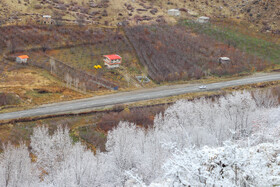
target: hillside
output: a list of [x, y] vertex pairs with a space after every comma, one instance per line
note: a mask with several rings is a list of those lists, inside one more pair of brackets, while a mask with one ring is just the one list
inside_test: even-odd
[[128, 0], [56, 0], [52, 1], [48, 0], [2, 0], [0, 3], [0, 21], [7, 24], [16, 23], [24, 24], [27, 22], [38, 22], [43, 15], [50, 15], [54, 18], [67, 24], [80, 23], [86, 24], [107, 25], [115, 26], [120, 22], [124, 21], [133, 25], [142, 22], [162, 22], [163, 20], [169, 22], [175, 22], [174, 18], [167, 16], [167, 10], [173, 8], [181, 8], [182, 17], [189, 17], [195, 19], [195, 17], [204, 15], [210, 17], [215, 20], [229, 20], [237, 22], [250, 23], [250, 27], [256, 28], [260, 32], [270, 32], [274, 34], [280, 34], [280, 2], [276, 0], [249, 0], [245, 1], [241, 0], [231, 0], [227, 1], [223, 0], [159, 0], [136, 0], [134, 1]]
[[72, 1], [68, 0], [53, 0], [55, 1], [45, 0], [40, 1], [34, 0], [4, 0], [0, 2], [0, 11], [1, 9], [0, 17], [3, 23], [9, 24], [14, 23], [18, 23], [23, 24], [33, 22], [38, 22], [43, 15], [51, 15], [53, 18], [66, 24], [73, 24], [77, 23], [116, 26], [118, 22], [126, 21], [135, 24], [138, 20], [155, 21], [163, 15], [163, 10], [158, 9], [148, 2], [144, 3], [138, 1], [122, 0], [124, 1], [114, 0], [107, 1], [97, 0], [96, 1], [90, 0], [76, 0]]
[[[107, 187], [116, 186], [132, 187], [187, 186], [280, 186], [280, 0], [0, 0], [0, 186], [18, 187], [93, 186]], [[201, 16], [210, 16], [210, 22], [202, 23], [196, 20]], [[180, 9], [180, 16], [168, 15], [170, 9]]]
[[[165, 26], [158, 26], [138, 26], [126, 28], [126, 32], [129, 39], [134, 46], [140, 59], [141, 63], [148, 67], [150, 77], [155, 81], [163, 81], [186, 80], [194, 78], [199, 79], [211, 75], [215, 75], [219, 76], [226, 75], [233, 75], [241, 72], [260, 71], [271, 65], [271, 63], [267, 62], [252, 55], [247, 54], [235, 48], [230, 42], [230, 41], [222, 43], [205, 35], [193, 33], [192, 31], [186, 30], [186, 27], [163, 25]], [[226, 64], [222, 64], [218, 62], [218, 58], [222, 56], [230, 57], [232, 63]], [[174, 33], [171, 36], [170, 33]]]
[[249, 27], [255, 27], [260, 31], [271, 32], [275, 34], [280, 34], [280, 1], [274, 0], [219, 0], [191, 0], [187, 1], [179, 0], [161, 0], [163, 1], [158, 1], [162, 7], [175, 8], [180, 8], [184, 7], [188, 10], [189, 14], [194, 16], [205, 15], [215, 19], [221, 20], [226, 19], [240, 23], [241, 22], [250, 23]]
[[[37, 67], [36, 72], [40, 73], [44, 69], [60, 81], [60, 87], [66, 86], [72, 89], [77, 89], [82, 92], [86, 91], [103, 94], [109, 89], [116, 88], [126, 91], [130, 90], [158, 86], [154, 83], [167, 84], [174, 84], [203, 78], [208, 80], [232, 77], [251, 74], [258, 71], [269, 71], [279, 69], [279, 63], [280, 37], [276, 35], [279, 30], [278, 1], [266, 1], [266, 5], [259, 1], [251, 1], [193, 0], [189, 1], [183, 0], [84, 0], [1, 0], [0, 7], [0, 57], [5, 57], [3, 68], [8, 63], [12, 68], [15, 57], [24, 53], [30, 56], [30, 64]], [[33, 104], [43, 104], [47, 101], [37, 100], [38, 96], [44, 98], [51, 92], [54, 97], [51, 101], [58, 101], [58, 96], [63, 100], [80, 97], [85, 97], [89, 95], [79, 95], [72, 93], [66, 98], [62, 91], [55, 95], [57, 90], [64, 90], [45, 87], [43, 92], [37, 90], [43, 88], [28, 83], [28, 87], [20, 87], [23, 91], [1, 88], [0, 92], [6, 95], [15, 94], [14, 101], [4, 105], [17, 104], [17, 96], [25, 106], [28, 100]], [[122, 68], [115, 70], [104, 68], [97, 70], [94, 66], [103, 64], [103, 55], [117, 53], [125, 59]], [[7, 75], [14, 71], [2, 68], [0, 80], [5, 85], [12, 85], [13, 77]], [[211, 24], [198, 24], [192, 21], [201, 16], [210, 16]], [[148, 76], [153, 80], [148, 84], [139, 83], [135, 77], [140, 75]], [[167, 11], [173, 8], [181, 9], [181, 17], [168, 16]], [[43, 25], [43, 15], [52, 15], [52, 25]], [[218, 59], [223, 56], [231, 58], [231, 63], [225, 64], [218, 63]], [[274, 36], [257, 32], [256, 30], [267, 33], [274, 33]], [[20, 71], [25, 68], [30, 69], [29, 67], [17, 66]], [[116, 27], [120, 25], [128, 25], [132, 27]], [[60, 67], [62, 62], [66, 68], [55, 68]], [[55, 64], [51, 63], [53, 59], [57, 60]], [[91, 83], [88, 78], [85, 74], [90, 75]], [[92, 82], [97, 79], [99, 84]], [[27, 96], [24, 93], [34, 93]]]

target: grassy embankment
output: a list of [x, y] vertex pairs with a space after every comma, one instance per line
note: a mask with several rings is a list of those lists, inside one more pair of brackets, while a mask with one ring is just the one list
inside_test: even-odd
[[180, 22], [188, 28], [191, 29], [195, 32], [201, 34], [205, 34], [217, 40], [228, 44], [238, 48], [239, 49], [250, 54], [256, 55], [259, 57], [272, 62], [277, 66], [274, 67], [280, 68], [280, 45], [275, 42], [269, 41], [263, 38], [259, 37], [253, 33], [245, 33], [241, 31], [239, 27], [233, 28], [226, 25], [204, 24], [199, 24], [189, 20], [185, 20]]
[[[128, 121], [136, 123], [138, 125], [147, 127], [152, 125], [155, 115], [165, 110], [171, 103], [175, 102], [179, 99], [190, 99], [190, 100], [201, 97], [219, 97], [219, 95], [223, 95], [238, 90], [249, 89], [254, 90], [257, 88], [267, 89], [265, 88], [272, 88], [272, 92], [280, 98], [280, 92], [279, 81], [275, 81], [268, 83], [261, 83], [243, 86], [228, 88], [221, 91], [194, 93], [188, 94], [150, 101], [144, 101], [127, 105], [120, 105], [102, 112], [85, 114], [81, 115], [65, 116], [43, 119], [27, 122], [18, 122], [2, 125], [0, 127], [0, 142], [7, 143], [5, 142], [10, 141], [14, 144], [18, 144], [22, 140], [28, 144], [30, 140], [30, 136], [34, 127], [46, 124], [48, 125], [51, 132], [52, 132], [60, 125], [68, 126], [70, 130], [70, 135], [74, 141], [80, 140], [93, 150], [99, 149], [103, 151], [105, 150], [105, 146], [107, 131], [112, 129], [117, 125], [119, 121]], [[120, 111], [109, 111], [114, 108]], [[169, 101], [169, 105], [165, 103]], [[0, 150], [1, 152], [1, 145]]]
[[[188, 27], [187, 28], [191, 29], [195, 32], [208, 35], [219, 41], [233, 45], [239, 49], [244, 50], [248, 53], [254, 54], [260, 57], [273, 62], [280, 67], [280, 49], [279, 45], [270, 41], [254, 36], [248, 35], [248, 33], [243, 33], [230, 27], [211, 25], [202, 25], [187, 21], [180, 22]], [[93, 66], [102, 63], [102, 53], [117, 51], [119, 46], [115, 44], [109, 46], [105, 43], [100, 46], [81, 46], [59, 49], [50, 51], [50, 55], [74, 67], [88, 71], [94, 74], [100, 73], [106, 78], [116, 81], [123, 87], [127, 87], [128, 86], [126, 78], [115, 70], [108, 70], [104, 69], [98, 71], [94, 70]], [[41, 84], [39, 88], [29, 89], [24, 94], [24, 101], [28, 100], [35, 104], [58, 101], [61, 100], [68, 100], [72, 98], [64, 95], [66, 94], [58, 94], [57, 90], [49, 89], [43, 84], [45, 90], [51, 90], [44, 93], [39, 93], [42, 87]], [[133, 51], [124, 49], [120, 54], [125, 59], [123, 64], [127, 71], [129, 76], [132, 78], [137, 74], [141, 73], [141, 67]], [[200, 80], [193, 80], [187, 82], [189, 83], [207, 83], [232, 79], [239, 78], [240, 74], [235, 76], [216, 77], [214, 76], [204, 78]], [[163, 83], [160, 85], [186, 83], [185, 81], [177, 81], [175, 82], [169, 82]], [[29, 88], [33, 87], [30, 80], [29, 83]], [[247, 75], [249, 73], [245, 71], [243, 75]], [[14, 110], [11, 108], [5, 112]], [[127, 88], [124, 90], [129, 90], [132, 88]], [[16, 93], [18, 95], [23, 96], [22, 94]], [[21, 103], [26, 105], [28, 102]], [[52, 101], [48, 100], [53, 97]], [[5, 87], [9, 87], [9, 83]], [[43, 76], [48, 79], [48, 76]], [[82, 96], [76, 97], [74, 98], [79, 98]], [[155, 86], [153, 83], [151, 86]]]
[[[101, 51], [101, 47], [96, 45], [87, 45], [86, 47], [82, 46], [67, 48], [56, 50], [49, 51], [48, 54], [61, 61], [71, 66], [88, 72], [91, 74], [102, 77], [113, 82], [117, 82], [120, 88], [124, 88], [129, 87], [133, 87], [132, 83], [129, 85], [127, 80], [119, 69], [109, 69], [105, 68], [103, 61], [103, 55], [106, 54], [116, 53], [123, 57], [123, 61], [122, 66], [129, 74], [130, 79], [134, 79], [135, 75], [141, 74], [141, 68], [133, 51], [120, 51], [119, 53], [117, 49], [108, 49], [108, 46], [104, 46]], [[97, 69], [99, 70], [94, 69], [94, 65], [101, 65], [103, 69]]]
[[0, 113], [5, 112], [10, 112], [16, 110], [29, 108], [38, 105], [46, 103], [58, 102], [68, 100], [77, 99], [90, 96], [90, 94], [83, 94], [66, 87], [63, 82], [54, 77], [48, 72], [44, 70], [38, 68], [21, 65], [15, 65], [11, 62], [0, 68], [5, 68], [5, 70], [0, 77], [1, 84], [0, 85], [0, 94], [8, 95], [12, 95], [14, 97], [2, 97], [0, 105]]

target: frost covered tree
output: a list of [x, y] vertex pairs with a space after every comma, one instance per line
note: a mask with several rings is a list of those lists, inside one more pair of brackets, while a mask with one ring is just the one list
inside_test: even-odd
[[273, 94], [271, 89], [261, 90], [260, 89], [255, 91], [252, 94], [257, 106], [259, 107], [270, 108], [277, 106], [279, 104], [278, 97], [279, 96], [273, 95]]
[[252, 121], [256, 116], [256, 104], [253, 99], [250, 93], [245, 91], [243, 92], [235, 92], [219, 99], [220, 106], [222, 110], [222, 114], [224, 118], [224, 123], [226, 123], [228, 127], [227, 127], [233, 134], [233, 139], [238, 139], [242, 137], [246, 137], [247, 135], [251, 133], [251, 125]]
[[192, 101], [180, 100], [170, 107], [163, 113], [156, 116], [153, 126], [146, 129], [127, 122], [120, 122], [116, 128], [108, 132], [105, 152], [98, 152], [94, 153], [86, 148], [81, 142], [74, 143], [69, 135], [69, 129], [60, 126], [51, 135], [47, 126], [35, 127], [31, 137], [30, 150], [24, 145], [16, 147], [10, 145], [4, 146], [4, 152], [0, 154], [0, 186], [37, 186], [41, 187], [70, 186], [78, 187], [95, 186], [131, 186], [140, 187], [179, 186], [272, 186], [280, 183], [280, 148], [278, 138], [280, 134], [280, 107], [276, 107], [276, 102], [266, 102], [269, 104], [258, 104], [255, 96], [247, 92], [238, 92], [211, 99], [203, 98]]
[[79, 143], [74, 144], [70, 150], [68, 155], [62, 160], [59, 163], [60, 166], [51, 170], [50, 173], [44, 176], [44, 181], [41, 183], [47, 186], [77, 186], [81, 187], [94, 186], [100, 186], [99, 179], [99, 167], [96, 158], [92, 152], [88, 150], [83, 146]]
[[104, 178], [100, 165], [105, 163], [100, 163], [99, 158], [94, 155], [91, 151], [87, 150], [85, 146], [80, 143], [74, 144], [71, 139], [69, 135], [69, 129], [59, 126], [52, 136], [50, 135], [47, 127], [45, 126], [35, 128], [32, 136], [31, 137], [31, 145], [33, 154], [37, 157], [36, 162], [38, 168], [44, 173], [42, 185], [47, 186], [79, 186], [83, 187], [90, 186], [96, 186], [100, 185], [101, 178]]
[[279, 141], [275, 144], [261, 144], [250, 148], [246, 147], [243, 148], [231, 142], [227, 142], [223, 147], [214, 148], [210, 148], [206, 146], [201, 149], [192, 149], [178, 150], [173, 153], [171, 158], [163, 165], [166, 172], [165, 177], [169, 180], [162, 179], [169, 182], [167, 183], [172, 186], [189, 186], [187, 185], [196, 186], [272, 186], [280, 183], [280, 178], [278, 174], [280, 170], [279, 162], [280, 160], [279, 154]]
[[23, 144], [17, 147], [9, 144], [5, 146], [4, 147], [4, 151], [0, 155], [0, 186], [7, 187], [19, 187], [17, 186], [28, 187], [37, 186], [39, 182], [39, 172], [35, 166], [31, 161], [27, 147]]
[[[159, 133], [162, 133], [162, 137], [167, 141], [175, 142], [179, 149], [194, 143], [196, 146], [211, 145], [222, 145], [224, 141], [228, 140], [230, 138], [233, 140], [237, 140], [248, 137], [252, 133], [252, 129], [255, 120], [260, 119], [261, 115], [266, 109], [257, 107], [255, 101], [249, 92], [242, 91], [244, 92], [237, 92], [215, 99], [215, 101], [203, 98], [192, 101], [180, 100], [166, 110], [163, 115], [158, 115], [155, 120], [155, 127], [159, 129]], [[170, 136], [166, 133], [167, 131], [173, 134], [177, 136]], [[262, 115], [265, 119], [268, 117]]]
[[112, 179], [114, 181], [114, 185], [124, 185], [129, 178], [129, 173], [133, 173], [137, 172], [140, 176], [144, 182], [149, 183], [157, 176], [161, 173], [161, 166], [166, 157], [166, 151], [162, 148], [160, 140], [155, 135], [155, 131], [150, 128], [147, 132], [145, 129], [137, 127], [135, 124], [130, 124], [127, 122], [121, 122], [118, 127], [109, 133], [108, 136], [106, 145], [108, 160], [111, 166], [111, 174], [108, 180]]
[[47, 127], [43, 126], [42, 127], [38, 127], [33, 129], [33, 134], [31, 137], [31, 141], [30, 145], [32, 148], [32, 152], [36, 157], [36, 162], [37, 166], [42, 172], [47, 173], [51, 176], [51, 171], [58, 169], [60, 166], [60, 162], [64, 161], [66, 157], [70, 154], [70, 151], [72, 146], [72, 142], [69, 136], [69, 129], [63, 129], [60, 125], [58, 128], [54, 133], [53, 135], [49, 135], [49, 130]]

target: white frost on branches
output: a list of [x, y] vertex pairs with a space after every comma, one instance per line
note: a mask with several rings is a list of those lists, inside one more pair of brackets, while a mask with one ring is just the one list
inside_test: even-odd
[[166, 162], [164, 166], [167, 178], [172, 179], [171, 186], [189, 186], [187, 185], [196, 186], [253, 186], [272, 186], [280, 183], [280, 178], [279, 174], [280, 170], [280, 159], [279, 155], [280, 151], [280, 142], [273, 144], [262, 144], [248, 148], [249, 147], [242, 148], [234, 144], [227, 142], [223, 147], [213, 148], [205, 147], [201, 149], [186, 149], [182, 151], [176, 151], [170, 159]]
[[266, 96], [270, 95], [271, 101], [266, 101], [258, 92], [251, 94], [247, 92], [238, 92], [220, 97], [212, 100], [203, 98], [192, 101], [186, 101], [182, 100], [177, 102], [163, 113], [156, 116], [153, 127], [145, 129], [127, 122], [120, 122], [118, 126], [108, 133], [106, 147], [106, 152], [101, 153], [97, 151], [95, 154], [89, 150], [81, 143], [73, 143], [69, 133], [69, 129], [60, 127], [51, 135], [47, 126], [36, 127], [31, 137], [30, 150], [23, 144], [17, 147], [9, 145], [4, 146], [4, 151], [0, 155], [0, 186], [14, 187], [21, 186], [37, 186], [50, 187], [63, 186], [72, 187], [102, 186], [109, 187], [114, 186], [141, 187], [148, 186], [153, 187], [172, 186], [176, 187], [187, 186], [269, 186], [280, 184], [280, 141], [278, 141], [280, 134], [280, 107], [276, 107], [276, 98], [267, 93]]
[[0, 156], [0, 186], [7, 187], [15, 187], [19, 186], [24, 187], [30, 187], [34, 186], [35, 187], [38, 185], [39, 181], [39, 172], [35, 166], [31, 161], [28, 150], [26, 146], [22, 144], [20, 146], [16, 147], [9, 144], [6, 146], [4, 146], [4, 151]]

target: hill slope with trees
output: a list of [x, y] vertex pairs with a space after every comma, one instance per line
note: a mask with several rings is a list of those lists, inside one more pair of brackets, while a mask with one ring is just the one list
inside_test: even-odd
[[120, 0], [57, 0], [53, 1], [47, 0], [2, 0], [0, 3], [0, 23], [26, 23], [39, 20], [44, 14], [52, 16], [59, 21], [66, 21], [66, 23], [73, 23], [75, 22], [79, 24], [90, 23], [115, 26], [118, 22], [127, 21], [135, 25], [138, 21], [151, 22], [159, 21], [163, 18], [169, 22], [174, 22], [175, 20], [167, 15], [167, 9], [177, 8], [180, 9], [183, 17], [195, 18], [198, 16], [208, 16], [215, 20], [230, 20], [238, 23], [243, 22], [245, 24], [250, 23], [250, 26], [255, 28], [260, 31], [265, 32], [270, 32], [276, 34], [280, 34], [280, 2], [276, 0], [249, 0], [245, 1], [241, 0], [192, 0], [188, 1], [184, 0]]

